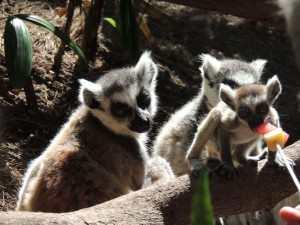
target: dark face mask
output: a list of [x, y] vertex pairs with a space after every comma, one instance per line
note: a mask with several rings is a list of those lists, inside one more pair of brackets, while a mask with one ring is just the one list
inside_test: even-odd
[[150, 129], [151, 125], [151, 121], [150, 116], [149, 114], [144, 112], [140, 110], [141, 111], [136, 112], [133, 120], [131, 121], [129, 129], [133, 131], [138, 133], [142, 133], [148, 131]]

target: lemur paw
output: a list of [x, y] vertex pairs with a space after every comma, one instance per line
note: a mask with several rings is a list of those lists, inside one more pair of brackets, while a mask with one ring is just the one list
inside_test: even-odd
[[222, 177], [224, 177], [229, 180], [230, 180], [237, 176], [238, 174], [238, 173], [237, 169], [234, 167], [235, 166], [229, 163], [224, 162], [215, 170], [216, 174]]
[[198, 177], [202, 168], [205, 166], [199, 159], [191, 159], [189, 162], [190, 172], [191, 176], [196, 177]]
[[207, 166], [210, 171], [214, 171], [219, 168], [219, 167], [222, 163], [223, 162], [219, 159], [215, 158], [208, 158], [207, 162]]

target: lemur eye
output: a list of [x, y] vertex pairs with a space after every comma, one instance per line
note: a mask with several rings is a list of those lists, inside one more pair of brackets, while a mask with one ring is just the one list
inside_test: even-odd
[[149, 107], [151, 102], [151, 97], [150, 99], [149, 93], [145, 92], [146, 91], [141, 91], [141, 92], [137, 97], [137, 104], [140, 108], [145, 109]]
[[227, 85], [234, 89], [239, 87], [240, 85], [236, 82], [233, 80], [225, 78], [226, 79], [223, 79], [222, 83]]
[[266, 115], [269, 111], [269, 105], [268, 107], [267, 103], [262, 103], [256, 106], [256, 113], [260, 115]]
[[132, 108], [128, 105], [126, 103], [118, 102], [113, 102], [111, 105], [111, 111], [112, 115], [113, 115], [120, 118], [124, 118], [130, 116], [132, 112]]
[[249, 107], [245, 106], [240, 106], [242, 107], [239, 107], [238, 111], [238, 115], [241, 119], [245, 119], [250, 117], [252, 112], [251, 113], [251, 109]]

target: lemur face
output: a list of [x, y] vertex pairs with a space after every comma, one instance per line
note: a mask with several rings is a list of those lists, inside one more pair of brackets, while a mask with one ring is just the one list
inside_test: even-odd
[[219, 101], [219, 91], [221, 83], [230, 86], [233, 90], [241, 86], [248, 84], [258, 83], [262, 74], [266, 61], [262, 59], [258, 59], [249, 63], [244, 61], [238, 60], [219, 60], [212, 56], [208, 54], [203, 54], [199, 57], [202, 61], [202, 65], [199, 69], [202, 77], [204, 91], [207, 97], [210, 104], [215, 106]]
[[228, 105], [237, 115], [240, 122], [248, 126], [253, 130], [261, 124], [269, 119], [270, 119], [270, 108], [274, 103], [280, 94], [281, 92], [281, 85], [276, 75], [270, 79], [268, 81], [266, 85], [258, 84], [251, 84], [242, 86], [234, 91], [230, 86], [222, 84], [220, 90], [220, 99]]
[[151, 96], [149, 91], [146, 87], [142, 87], [136, 92], [131, 96], [128, 92], [123, 92], [113, 95], [113, 96], [109, 104], [109, 112], [114, 119], [120, 123], [125, 123], [128, 128], [133, 131], [140, 133], [149, 130], [150, 126], [152, 122], [151, 107]]
[[148, 131], [151, 127], [152, 119], [156, 113], [157, 103], [157, 98], [155, 93], [156, 79], [158, 73], [158, 69], [156, 65], [152, 60], [149, 52], [145, 52], [140, 58], [137, 64], [133, 67], [115, 70], [109, 72], [103, 76], [94, 83], [81, 79], [80, 82], [82, 86], [81, 89], [80, 99], [82, 103], [86, 105], [91, 111], [95, 115], [103, 122], [113, 130], [122, 131], [122, 133], [131, 132], [140, 133]]

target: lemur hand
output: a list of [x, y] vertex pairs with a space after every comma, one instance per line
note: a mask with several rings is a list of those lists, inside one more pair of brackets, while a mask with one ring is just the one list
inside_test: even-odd
[[192, 160], [188, 160], [188, 162], [189, 170], [192, 176], [197, 177], [198, 177], [200, 171], [205, 165], [198, 159], [190, 159]]
[[220, 126], [225, 129], [228, 130], [236, 128], [239, 125], [237, 115], [234, 111], [229, 108], [225, 103], [221, 101], [222, 102], [219, 102], [215, 109], [221, 113]]

